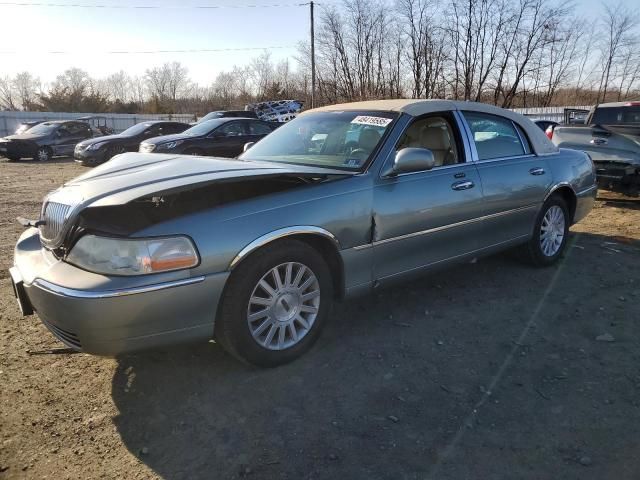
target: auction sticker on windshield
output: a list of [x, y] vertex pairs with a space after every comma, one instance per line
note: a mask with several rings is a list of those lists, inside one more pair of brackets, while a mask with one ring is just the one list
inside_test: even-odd
[[357, 116], [350, 122], [353, 124], [358, 124], [376, 126], [385, 127], [392, 122], [392, 119], [383, 117], [369, 116]]

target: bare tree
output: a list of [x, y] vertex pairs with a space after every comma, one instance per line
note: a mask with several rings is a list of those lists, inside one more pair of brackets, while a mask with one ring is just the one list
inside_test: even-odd
[[0, 77], [0, 109], [7, 110], [17, 110], [17, 96], [12, 79], [8, 76], [3, 76], [5, 77]]
[[620, 4], [613, 6], [603, 3], [602, 6], [605, 12], [602, 18], [603, 36], [599, 46], [601, 54], [601, 58], [603, 66], [598, 93], [597, 102], [605, 101], [609, 85], [612, 69], [619, 58], [622, 51], [632, 43], [632, 28], [634, 25], [634, 16]]
[[105, 78], [105, 89], [111, 100], [114, 101], [118, 100], [122, 102], [128, 102], [134, 97], [131, 86], [131, 80], [128, 74], [125, 71], [121, 70], [120, 71], [110, 75]]
[[36, 104], [38, 92], [41, 90], [41, 85], [40, 80], [32, 75], [31, 73], [24, 71], [15, 75], [13, 79], [13, 83], [20, 106], [24, 110], [31, 110]]

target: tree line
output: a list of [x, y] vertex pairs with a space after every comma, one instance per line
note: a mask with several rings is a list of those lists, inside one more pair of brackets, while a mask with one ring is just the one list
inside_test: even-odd
[[[620, 5], [602, 4], [600, 16], [593, 19], [582, 18], [575, 5], [559, 0], [398, 0], [393, 4], [380, 0], [343, 0], [341, 4], [328, 4], [320, 8], [316, 28], [316, 100], [318, 104], [385, 98], [441, 98], [480, 101], [508, 108], [590, 104], [607, 101], [637, 99], [640, 94], [640, 39], [637, 16]], [[242, 65], [217, 74], [206, 87], [190, 80], [187, 68], [178, 61], [147, 69], [142, 76], [131, 76], [123, 70], [98, 80], [76, 67], [63, 72], [49, 85], [44, 85], [28, 71], [0, 78], [0, 109], [87, 112], [146, 113], [204, 113], [211, 110], [237, 108], [254, 101], [293, 98], [308, 102], [311, 91], [310, 44], [302, 41], [294, 58], [275, 62], [267, 51]]]

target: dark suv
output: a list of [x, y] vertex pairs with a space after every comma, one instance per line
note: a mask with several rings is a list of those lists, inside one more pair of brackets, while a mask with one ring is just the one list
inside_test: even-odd
[[55, 156], [68, 156], [72, 155], [76, 144], [81, 141], [92, 137], [92, 130], [88, 124], [80, 121], [49, 121], [38, 124], [22, 134], [8, 136], [0, 140], [0, 154], [5, 156], [12, 161], [16, 161], [22, 158], [31, 158], [35, 160], [46, 161]]
[[81, 142], [76, 145], [74, 152], [74, 157], [76, 161], [86, 166], [92, 166], [105, 162], [115, 155], [126, 152], [138, 151], [140, 142], [148, 138], [180, 133], [189, 128], [189, 124], [171, 121], [150, 121], [136, 124], [119, 134], [92, 138]]
[[246, 143], [256, 142], [277, 128], [280, 125], [255, 119], [243, 118], [220, 118], [196, 124], [181, 134], [152, 138], [141, 143], [139, 151], [143, 153], [170, 153], [227, 157], [232, 158], [243, 152], [243, 148]]
[[223, 111], [214, 111], [207, 114], [196, 123], [201, 123], [209, 120], [221, 118], [227, 118], [231, 117], [242, 118], [252, 118], [256, 119], [258, 118], [255, 111], [249, 110], [227, 110]]

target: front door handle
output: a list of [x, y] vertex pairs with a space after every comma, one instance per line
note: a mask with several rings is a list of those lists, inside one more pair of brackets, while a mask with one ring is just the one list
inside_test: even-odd
[[536, 167], [529, 170], [529, 172], [531, 175], [535, 175], [537, 176], [546, 174], [544, 169], [540, 167]]
[[475, 186], [474, 182], [467, 180], [466, 181], [462, 181], [453, 183], [451, 186], [452, 189], [457, 191], [462, 190], [464, 190], [472, 188]]

